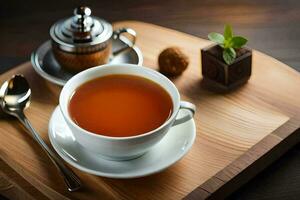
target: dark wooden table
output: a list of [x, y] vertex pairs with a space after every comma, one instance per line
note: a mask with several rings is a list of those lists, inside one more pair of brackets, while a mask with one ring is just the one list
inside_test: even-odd
[[[236, 33], [245, 36], [249, 39], [249, 46], [272, 56], [300, 71], [300, 24], [300, 1], [294, 0], [267, 0], [263, 1], [257, 0], [226, 0], [201, 0], [191, 0], [187, 1], [181, 0], [148, 1], [144, 0], [134, 1], [125, 0], [91, 1], [68, 1], [64, 0], [34, 1], [30, 0], [22, 1], [12, 0], [0, 3], [0, 74], [8, 69], [29, 59], [30, 53], [44, 41], [49, 38], [48, 31], [51, 25], [58, 19], [71, 15], [74, 7], [81, 4], [89, 5], [93, 10], [93, 14], [106, 19], [110, 22], [124, 20], [140, 20], [160, 25], [205, 38], [210, 31], [222, 31], [224, 23], [232, 24]], [[291, 150], [275, 163], [264, 171], [242, 188], [233, 194], [229, 199], [300, 199], [300, 144]]]

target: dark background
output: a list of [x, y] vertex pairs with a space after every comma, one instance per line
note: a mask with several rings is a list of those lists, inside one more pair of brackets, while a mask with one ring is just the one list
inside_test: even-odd
[[[206, 38], [208, 33], [213, 31], [222, 32], [225, 23], [230, 23], [234, 28], [234, 32], [247, 37], [251, 48], [257, 49], [274, 57], [300, 71], [300, 25], [300, 1], [294, 0], [246, 0], [218, 0], [207, 1], [203, 0], [158, 0], [154, 1], [138, 0], [122, 0], [88, 1], [60, 0], [36, 1], [28, 0], [24, 1], [10, 0], [6, 1], [0, 0], [0, 74], [14, 66], [28, 60], [32, 51], [49, 38], [48, 32], [51, 25], [57, 20], [63, 17], [70, 16], [77, 5], [84, 4], [90, 6], [94, 15], [104, 18], [111, 22], [123, 20], [138, 20], [153, 23], [201, 37]], [[242, 188], [233, 194], [229, 199], [300, 199], [300, 144], [291, 150], [276, 162]]]

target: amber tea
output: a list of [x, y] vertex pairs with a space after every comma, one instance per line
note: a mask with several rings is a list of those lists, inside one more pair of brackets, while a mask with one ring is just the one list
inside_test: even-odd
[[155, 129], [162, 125], [169, 117], [172, 114], [173, 106], [172, 100], [167, 91], [158, 84], [148, 79], [138, 76], [117, 74], [119, 75], [109, 75], [91, 80], [79, 86], [72, 96], [69, 103], [69, 112], [72, 119], [77, 125], [90, 132], [102, 135], [114, 137], [124, 137], [133, 136], [145, 133]]

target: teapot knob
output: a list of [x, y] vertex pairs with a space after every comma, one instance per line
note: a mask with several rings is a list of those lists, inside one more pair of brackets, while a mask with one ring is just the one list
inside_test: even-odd
[[93, 21], [91, 17], [91, 10], [89, 7], [85, 6], [80, 6], [74, 9], [74, 14], [73, 21], [71, 25], [71, 26], [75, 31], [76, 33], [79, 29], [79, 32], [87, 32], [91, 31], [92, 25], [93, 25]]
[[74, 15], [76, 15], [81, 18], [83, 18], [87, 17], [91, 15], [91, 9], [89, 7], [85, 6], [80, 6], [74, 9]]

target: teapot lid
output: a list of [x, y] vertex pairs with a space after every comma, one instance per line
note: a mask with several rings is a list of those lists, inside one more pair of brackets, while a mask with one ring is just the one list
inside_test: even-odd
[[74, 16], [69, 18], [60, 20], [53, 25], [50, 30], [50, 35], [52, 39], [62, 50], [69, 52], [75, 52], [82, 51], [86, 52], [92, 50], [96, 51], [102, 48], [106, 48], [106, 43], [111, 37], [113, 32], [111, 24], [110, 24], [104, 20], [94, 16], [91, 16], [91, 8], [84, 6], [80, 6], [74, 9]]

